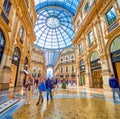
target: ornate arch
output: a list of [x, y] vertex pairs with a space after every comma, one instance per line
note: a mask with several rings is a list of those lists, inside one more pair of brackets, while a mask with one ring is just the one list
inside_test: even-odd
[[91, 57], [94, 52], [97, 52], [99, 55], [100, 58], [100, 53], [98, 49], [95, 50], [89, 53], [88, 57], [87, 58], [87, 62], [90, 66], [90, 63]]
[[120, 49], [120, 35], [114, 39], [111, 43], [110, 48], [109, 48], [111, 53], [116, 51]]
[[7, 32], [4, 27], [0, 25], [0, 29], [2, 32], [4, 36], [5, 42], [5, 49], [4, 50], [8, 51], [8, 50], [10, 46], [10, 39], [8, 34], [8, 30]]
[[95, 60], [100, 58], [100, 56], [98, 52], [97, 51], [93, 51], [95, 52], [92, 52], [90, 59], [90, 63], [91, 62]]
[[109, 39], [106, 45], [106, 49], [105, 47], [106, 51], [105, 51], [107, 55], [108, 56], [110, 57], [110, 48], [112, 43], [116, 38], [120, 36], [120, 34], [116, 34], [110, 39]]

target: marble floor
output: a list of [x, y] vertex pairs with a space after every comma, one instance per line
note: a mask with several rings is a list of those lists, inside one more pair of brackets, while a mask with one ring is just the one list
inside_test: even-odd
[[[25, 99], [26, 95], [25, 91], [21, 88], [14, 89], [10, 89], [9, 91], [0, 92], [0, 109], [3, 108], [4, 108], [4, 110], [0, 112], [0, 119], [120, 119], [120, 99], [116, 96], [117, 97], [115, 101], [112, 99], [112, 95], [111, 92], [104, 92], [103, 90], [97, 89], [87, 89], [74, 87], [70, 87], [66, 89], [64, 89], [58, 88], [52, 100], [47, 101], [46, 99], [46, 95], [45, 91], [43, 94], [44, 98], [43, 104], [39, 104], [37, 107], [36, 104], [38, 98], [37, 96], [33, 94], [32, 96], [32, 100], [31, 104], [27, 105], [25, 103]], [[5, 104], [11, 100], [14, 99], [15, 103], [13, 101], [13, 105], [9, 104], [11, 106], [6, 107], [6, 110], [5, 108]]]

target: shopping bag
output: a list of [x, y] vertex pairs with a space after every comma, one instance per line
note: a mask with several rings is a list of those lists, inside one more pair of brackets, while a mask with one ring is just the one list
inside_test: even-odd
[[54, 96], [55, 92], [55, 90], [53, 88], [51, 91], [51, 96]]

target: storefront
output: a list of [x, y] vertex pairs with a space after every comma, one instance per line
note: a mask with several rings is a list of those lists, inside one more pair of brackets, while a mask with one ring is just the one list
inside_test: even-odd
[[113, 69], [116, 77], [116, 79], [117, 77], [120, 85], [120, 36], [116, 37], [118, 38], [115, 38], [111, 44], [110, 48], [111, 60], [113, 65]]
[[85, 85], [85, 81], [86, 83], [85, 78], [85, 67], [84, 60], [81, 60], [80, 65], [80, 85]]
[[90, 62], [91, 70], [92, 83], [92, 87], [95, 88], [103, 88], [103, 81], [101, 73], [102, 73], [100, 60], [98, 52], [97, 53], [96, 51], [92, 53]]
[[10, 82], [10, 87], [16, 87], [17, 80], [18, 74], [19, 65], [20, 61], [20, 51], [18, 47], [17, 46], [14, 50], [14, 53], [12, 57], [11, 71]]

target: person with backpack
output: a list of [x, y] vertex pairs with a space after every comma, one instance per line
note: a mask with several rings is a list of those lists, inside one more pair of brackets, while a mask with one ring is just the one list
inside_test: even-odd
[[46, 90], [46, 84], [45, 79], [42, 79], [42, 77], [40, 77], [39, 84], [38, 83], [39, 96], [38, 100], [36, 104], [37, 105], [39, 105], [40, 101], [42, 104], [44, 99], [42, 94], [44, 90], [45, 92]]

